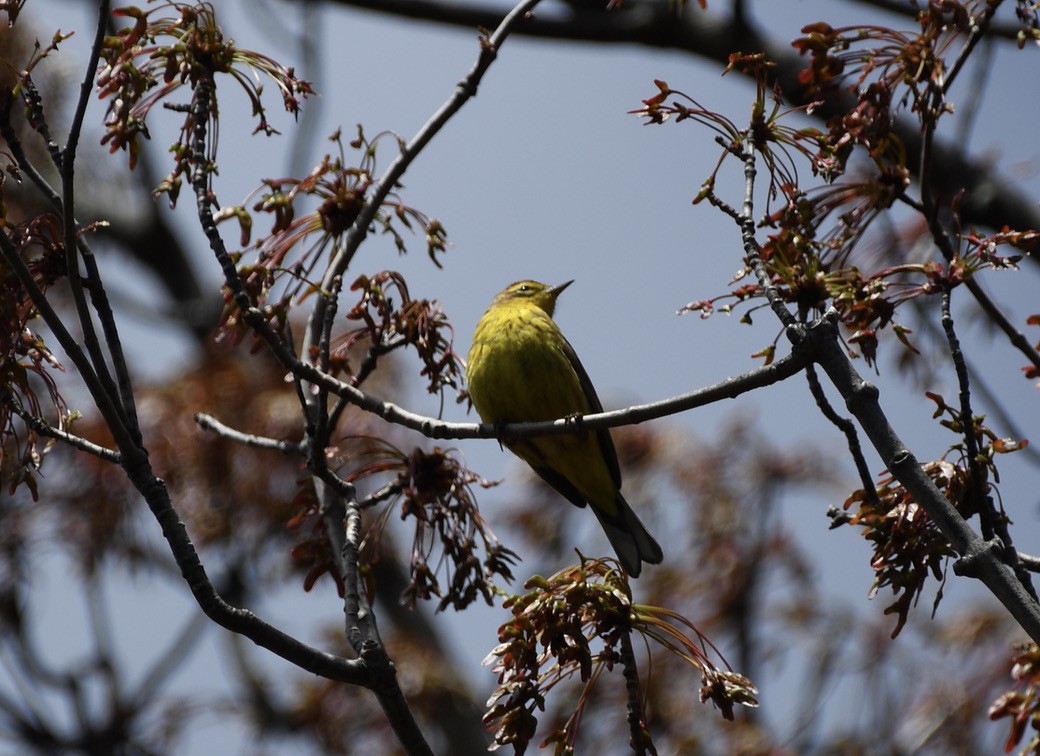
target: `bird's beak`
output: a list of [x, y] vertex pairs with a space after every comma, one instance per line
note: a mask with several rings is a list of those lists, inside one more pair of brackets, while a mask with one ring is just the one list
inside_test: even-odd
[[563, 283], [553, 287], [548, 292], [554, 300], [569, 286], [573, 283], [573, 280], [570, 280]]

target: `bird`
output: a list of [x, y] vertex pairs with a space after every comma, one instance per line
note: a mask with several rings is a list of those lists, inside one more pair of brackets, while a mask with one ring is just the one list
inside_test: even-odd
[[[543, 421], [602, 412], [602, 407], [589, 376], [553, 318], [558, 297], [573, 281], [551, 286], [530, 279], [514, 282], [497, 295], [477, 324], [466, 367], [469, 398], [483, 422], [497, 424]], [[548, 484], [576, 507], [591, 507], [625, 571], [634, 578], [640, 575], [643, 563], [660, 564], [664, 553], [621, 494], [621, 473], [616, 451], [608, 429], [502, 440], [504, 445], [533, 469]]]

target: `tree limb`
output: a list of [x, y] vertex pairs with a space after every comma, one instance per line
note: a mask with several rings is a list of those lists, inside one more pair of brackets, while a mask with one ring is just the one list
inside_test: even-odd
[[[786, 42], [767, 38], [747, 18], [688, 11], [678, 18], [666, 3], [627, 3], [618, 11], [576, 11], [568, 17], [531, 18], [517, 28], [515, 33], [535, 38], [636, 45], [665, 50], [678, 50], [725, 65], [734, 49], [752, 53], [762, 51], [777, 64], [775, 76], [789, 102], [795, 106], [812, 104], [816, 99], [797, 78], [806, 63]], [[1033, 199], [1015, 188], [1013, 183], [993, 169], [991, 160], [971, 159], [959, 145], [936, 144], [932, 189], [947, 197], [966, 190], [959, 209], [966, 223], [998, 229], [1008, 226], [1014, 229], [1040, 228], [1040, 210]], [[467, 28], [490, 27], [497, 23], [501, 12], [490, 5], [460, 5], [444, 0], [335, 0], [336, 4], [401, 17]], [[908, 168], [917, 179], [923, 141], [917, 124], [906, 119], [895, 122], [894, 130], [906, 149]], [[818, 104], [809, 115], [822, 122], [848, 110], [854, 102], [848, 94], [839, 99]], [[896, 4], [875, 0], [859, 0], [880, 7]]]

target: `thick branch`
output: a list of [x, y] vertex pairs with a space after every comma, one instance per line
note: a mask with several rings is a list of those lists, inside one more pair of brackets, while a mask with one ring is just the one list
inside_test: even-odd
[[735, 218], [741, 228], [745, 256], [779, 320], [787, 325], [786, 334], [798, 352], [809, 352], [826, 373], [891, 473], [925, 511], [961, 557], [954, 567], [955, 573], [979, 578], [1005, 606], [1035, 642], [1040, 643], [1040, 606], [1023, 585], [1001, 562], [994, 541], [985, 541], [976, 534], [939, 490], [892, 428], [878, 401], [878, 389], [860, 377], [842, 348], [837, 327], [837, 312], [832, 309], [824, 318], [808, 327], [798, 323], [791, 324], [793, 317], [779, 297], [761, 257], [753, 233], [748, 233], [755, 179], [755, 154], [753, 144], [748, 140], [739, 154], [745, 166], [745, 198], [742, 213]]
[[926, 512], [962, 558], [955, 566], [955, 573], [978, 577], [1010, 612], [1034, 641], [1040, 643], [1040, 608], [1023, 586], [1003, 564], [990, 543], [982, 540], [971, 528], [938, 489], [889, 423], [878, 401], [878, 390], [860, 377], [841, 348], [834, 319], [825, 319], [809, 330], [810, 338], [818, 363], [836, 387], [888, 469], [905, 488], [910, 495]]

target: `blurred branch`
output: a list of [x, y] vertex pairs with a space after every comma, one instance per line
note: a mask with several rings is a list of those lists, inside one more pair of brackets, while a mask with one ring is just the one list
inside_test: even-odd
[[[629, 2], [617, 11], [577, 11], [565, 18], [528, 18], [515, 33], [536, 38], [636, 45], [665, 50], [679, 50], [726, 66], [734, 49], [752, 53], [760, 51], [777, 64], [774, 75], [789, 103], [796, 106], [813, 104], [816, 99], [798, 77], [806, 61], [790, 49], [788, 41], [768, 38], [747, 18], [747, 14], [731, 17], [703, 12], [687, 12], [678, 18], [668, 2]], [[1040, 228], [1040, 206], [992, 168], [992, 160], [973, 160], [959, 144], [936, 144], [931, 190], [950, 197], [965, 189], [960, 211], [966, 223], [1000, 229], [1006, 225], [1014, 229]], [[342, 6], [471, 29], [494, 26], [501, 12], [490, 5], [462, 5], [444, 0], [334, 0]], [[918, 124], [905, 119], [895, 122], [894, 131], [906, 149], [906, 166], [918, 179], [922, 141]], [[850, 94], [814, 105], [809, 116], [823, 122], [848, 110], [855, 104]], [[862, 3], [889, 10], [899, 8], [901, 17], [913, 18], [917, 12], [905, 1], [857, 0]], [[1001, 26], [996, 34], [991, 27], [988, 34], [1011, 40], [1018, 30]]]
[[[904, 0], [855, 0], [855, 2], [882, 10], [901, 17], [911, 21], [916, 20], [918, 9], [915, 4]], [[999, 24], [989, 23], [985, 31], [985, 37], [994, 38], [1011, 42], [1017, 42], [1022, 25], [1003, 23]]]
[[132, 701], [135, 708], [143, 709], [159, 691], [164, 682], [172, 675], [182, 670], [186, 658], [198, 647], [201, 636], [209, 621], [205, 614], [197, 613], [189, 619], [177, 634], [168, 647], [145, 673], [136, 689], [126, 697], [126, 701]]
[[942, 287], [941, 300], [941, 324], [945, 334], [951, 360], [953, 364], [958, 383], [959, 417], [969, 477], [970, 496], [972, 500], [979, 502], [980, 523], [984, 539], [992, 539], [996, 514], [988, 507], [981, 503], [985, 500], [985, 493], [982, 489], [986, 474], [979, 461], [979, 453], [975, 422], [971, 404], [971, 385], [951, 311], [951, 286], [947, 280]]
[[1025, 356], [1035, 367], [1040, 368], [1040, 353], [1023, 333], [1015, 326], [1001, 309], [988, 295], [973, 276], [964, 281], [965, 285], [992, 322], [1008, 337], [1009, 343]]

